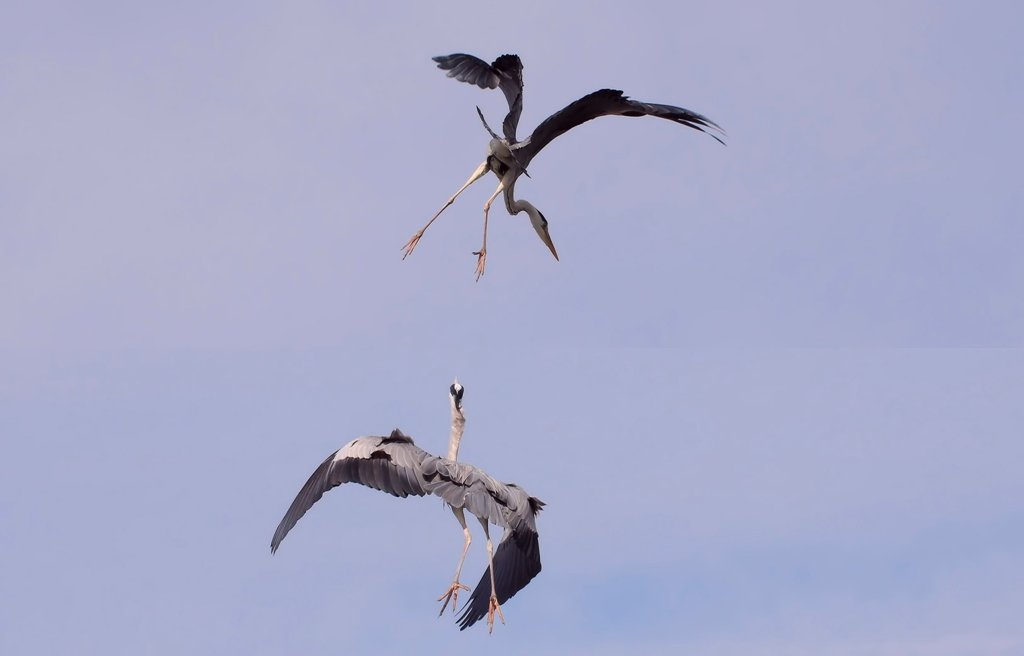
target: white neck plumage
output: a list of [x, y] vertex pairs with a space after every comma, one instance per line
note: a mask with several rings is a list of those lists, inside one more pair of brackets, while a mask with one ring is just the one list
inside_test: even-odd
[[516, 199], [509, 205], [509, 211], [514, 215], [524, 211], [528, 214], [531, 224], [542, 241], [549, 249], [557, 261], [558, 255], [550, 235], [548, 227], [548, 222], [542, 213], [534, 206], [530, 202], [520, 199]]
[[451, 428], [449, 446], [447, 458], [452, 461], [457, 460], [458, 451], [464, 431], [465, 417], [460, 401], [454, 396], [450, 394], [451, 420]]

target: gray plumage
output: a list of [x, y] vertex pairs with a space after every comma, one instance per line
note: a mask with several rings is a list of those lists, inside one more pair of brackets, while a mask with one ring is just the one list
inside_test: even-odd
[[510, 109], [503, 122], [504, 139], [498, 138], [477, 107], [483, 125], [492, 136], [485, 161], [473, 172], [467, 181], [420, 230], [413, 234], [403, 248], [403, 259], [412, 253], [426, 230], [437, 218], [463, 191], [489, 171], [495, 174], [500, 180], [497, 190], [484, 204], [483, 241], [480, 250], [474, 253], [478, 258], [476, 273], [477, 281], [484, 273], [487, 251], [487, 223], [490, 206], [498, 194], [503, 194], [507, 211], [514, 216], [525, 211], [538, 236], [557, 260], [558, 254], [551, 237], [547, 218], [529, 202], [514, 197], [515, 183], [521, 175], [528, 175], [527, 168], [534, 157], [555, 138], [581, 124], [602, 116], [652, 116], [669, 120], [707, 134], [724, 145], [722, 128], [709, 118], [685, 108], [665, 104], [647, 103], [631, 99], [618, 90], [602, 89], [583, 96], [542, 121], [527, 139], [518, 142], [516, 133], [523, 106], [523, 88], [522, 63], [517, 55], [504, 54], [490, 64], [472, 55], [458, 53], [434, 58], [435, 63], [450, 77], [486, 89], [501, 88]]
[[545, 119], [533, 132], [526, 145], [516, 151], [521, 162], [526, 165], [548, 144], [558, 136], [583, 123], [599, 117], [616, 115], [629, 117], [652, 116], [673, 121], [705, 133], [724, 145], [723, 141], [709, 130], [713, 129], [722, 130], [719, 126], [709, 119], [691, 110], [669, 105], [642, 102], [631, 99], [624, 95], [622, 91], [610, 89], [602, 89], [591, 93], [577, 100]]
[[[527, 585], [541, 570], [535, 516], [544, 504], [515, 485], [499, 482], [477, 467], [432, 455], [416, 446], [412, 438], [395, 429], [389, 436], [369, 436], [355, 439], [326, 459], [308, 479], [285, 514], [272, 538], [271, 549], [275, 553], [288, 533], [305, 513], [329, 490], [344, 483], [354, 482], [400, 497], [434, 494], [454, 508], [466, 510], [481, 519], [506, 529], [494, 557], [494, 572], [498, 601], [503, 602]], [[485, 571], [481, 582], [473, 592], [459, 619], [460, 627], [465, 630], [487, 614], [490, 594], [489, 573]]]
[[[557, 136], [591, 119], [608, 115], [617, 115], [635, 117], [650, 115], [674, 121], [705, 133], [724, 144], [711, 130], [722, 132], [721, 127], [701, 114], [676, 106], [635, 101], [624, 95], [621, 90], [601, 89], [576, 100], [543, 121], [528, 139], [530, 156], [516, 152], [524, 166], [546, 145]], [[517, 143], [516, 132], [522, 109], [523, 67], [518, 55], [504, 54], [491, 65], [472, 55], [459, 53], [432, 58], [446, 72], [449, 77], [487, 89], [501, 88], [507, 100], [510, 112], [505, 121], [505, 137], [511, 145]]]
[[[536, 529], [535, 518], [545, 504], [537, 498], [528, 495], [515, 485], [508, 485], [518, 507], [528, 506], [528, 512], [519, 512], [509, 518], [514, 520], [506, 531], [494, 554], [495, 594], [499, 604], [503, 604], [520, 590], [541, 571], [538, 534]], [[487, 615], [490, 589], [488, 572], [485, 570], [458, 620], [462, 631]]]
[[509, 106], [509, 112], [503, 122], [503, 131], [509, 143], [516, 143], [516, 132], [522, 109], [523, 78], [522, 73], [523, 67], [519, 56], [506, 54], [499, 57], [490, 65], [475, 56], [460, 53], [450, 55], [433, 57], [439, 68], [448, 71], [447, 75], [457, 80], [478, 86], [482, 89], [500, 88], [505, 96]]

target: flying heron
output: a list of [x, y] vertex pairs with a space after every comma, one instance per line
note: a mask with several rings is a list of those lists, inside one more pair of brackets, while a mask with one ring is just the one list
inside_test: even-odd
[[485, 161], [477, 167], [466, 182], [404, 246], [403, 259], [412, 253], [425, 231], [437, 218], [463, 191], [489, 171], [493, 172], [500, 180], [496, 190], [484, 204], [483, 244], [477, 253], [476, 281], [483, 275], [485, 266], [488, 212], [497, 195], [503, 192], [507, 210], [512, 216], [526, 211], [535, 230], [557, 261], [558, 255], [549, 233], [547, 220], [537, 208], [527, 201], [514, 199], [514, 185], [532, 160], [546, 145], [563, 133], [585, 122], [601, 116], [614, 115], [635, 117], [648, 115], [670, 120], [705, 133], [724, 144], [714, 132], [725, 133], [716, 123], [698, 113], [675, 106], [641, 102], [628, 98], [620, 90], [601, 89], [576, 100], [543, 121], [525, 141], [517, 141], [516, 132], [522, 109], [522, 63], [517, 55], [504, 54], [490, 64], [472, 55], [459, 53], [432, 58], [440, 69], [447, 71], [449, 77], [487, 89], [500, 88], [508, 101], [509, 111], [503, 122], [504, 138], [499, 137], [487, 124], [478, 106], [477, 111], [491, 137]]
[[[396, 428], [389, 436], [369, 436], [356, 438], [327, 458], [308, 479], [283, 517], [272, 538], [271, 550], [274, 554], [285, 537], [303, 515], [329, 490], [344, 483], [354, 482], [400, 497], [436, 494], [450, 506], [464, 533], [464, 544], [452, 584], [439, 598], [442, 615], [450, 600], [454, 613], [459, 589], [470, 590], [458, 580], [471, 540], [464, 513], [468, 511], [478, 519], [485, 533], [488, 566], [457, 620], [462, 631], [486, 616], [489, 631], [493, 630], [495, 612], [504, 621], [501, 605], [529, 583], [541, 570], [538, 536], [535, 518], [545, 504], [516, 485], [499, 482], [477, 467], [455, 461], [465, 422], [462, 406], [463, 388], [457, 380], [448, 389], [452, 414], [452, 429], [447, 459], [431, 455], [415, 445], [412, 438]], [[504, 527], [504, 536], [494, 552], [489, 532], [489, 523]]]

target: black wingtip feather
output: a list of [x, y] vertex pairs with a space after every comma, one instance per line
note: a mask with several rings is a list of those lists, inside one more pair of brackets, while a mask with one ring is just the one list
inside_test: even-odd
[[319, 500], [329, 487], [325, 482], [331, 467], [335, 454], [330, 454], [309, 477], [292, 503], [276, 530], [271, 543], [271, 553], [275, 554], [281, 543], [288, 533], [302, 517], [312, 504]]
[[[517, 530], [499, 544], [493, 558], [495, 574], [495, 592], [499, 604], [503, 604], [526, 586], [542, 569], [540, 558], [538, 534], [532, 530]], [[491, 590], [489, 568], [485, 570], [479, 582], [472, 592], [457, 621], [462, 631], [468, 628], [487, 615]]]

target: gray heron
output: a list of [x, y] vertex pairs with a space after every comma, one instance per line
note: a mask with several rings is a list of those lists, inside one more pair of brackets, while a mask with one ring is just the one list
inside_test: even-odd
[[[442, 615], [450, 600], [454, 613], [459, 589], [470, 590], [458, 580], [471, 540], [464, 513], [468, 511], [478, 519], [485, 534], [488, 566], [457, 619], [462, 631], [486, 616], [489, 631], [493, 630], [495, 613], [504, 621], [501, 605], [523, 588], [541, 571], [538, 536], [535, 518], [545, 504], [514, 484], [499, 482], [477, 467], [456, 461], [464, 425], [462, 406], [463, 387], [455, 380], [449, 391], [452, 414], [452, 429], [447, 459], [431, 455], [414, 444], [413, 439], [397, 428], [387, 436], [368, 436], [356, 438], [324, 460], [304, 484], [277, 527], [271, 542], [271, 552], [275, 553], [286, 536], [304, 514], [329, 490], [344, 483], [355, 482], [399, 497], [436, 495], [450, 506], [464, 532], [464, 545], [452, 585], [439, 598]], [[504, 534], [495, 552], [489, 533], [489, 524], [504, 527]]]
[[496, 197], [503, 192], [507, 210], [512, 216], [526, 211], [535, 230], [557, 261], [558, 255], [549, 232], [547, 218], [528, 201], [514, 198], [515, 183], [529, 164], [542, 149], [558, 136], [583, 123], [602, 116], [613, 115], [636, 117], [649, 115], [673, 121], [705, 133], [724, 144], [716, 132], [724, 135], [724, 131], [714, 122], [698, 113], [675, 106], [642, 102], [631, 99], [618, 90], [601, 89], [576, 100], [541, 122], [525, 141], [517, 141], [516, 132], [522, 109], [522, 63], [517, 55], [504, 54], [490, 64], [472, 55], [457, 53], [433, 58], [439, 68], [447, 72], [448, 77], [486, 89], [500, 88], [508, 101], [509, 111], [503, 122], [504, 138], [499, 137], [487, 124], [478, 106], [477, 111], [491, 137], [485, 161], [477, 167], [466, 182], [421, 229], [417, 231], [403, 247], [403, 260], [412, 253], [426, 230], [463, 191], [489, 171], [499, 178], [498, 187], [484, 204], [483, 244], [477, 254], [476, 281], [483, 275], [486, 261], [487, 226], [489, 209]]

